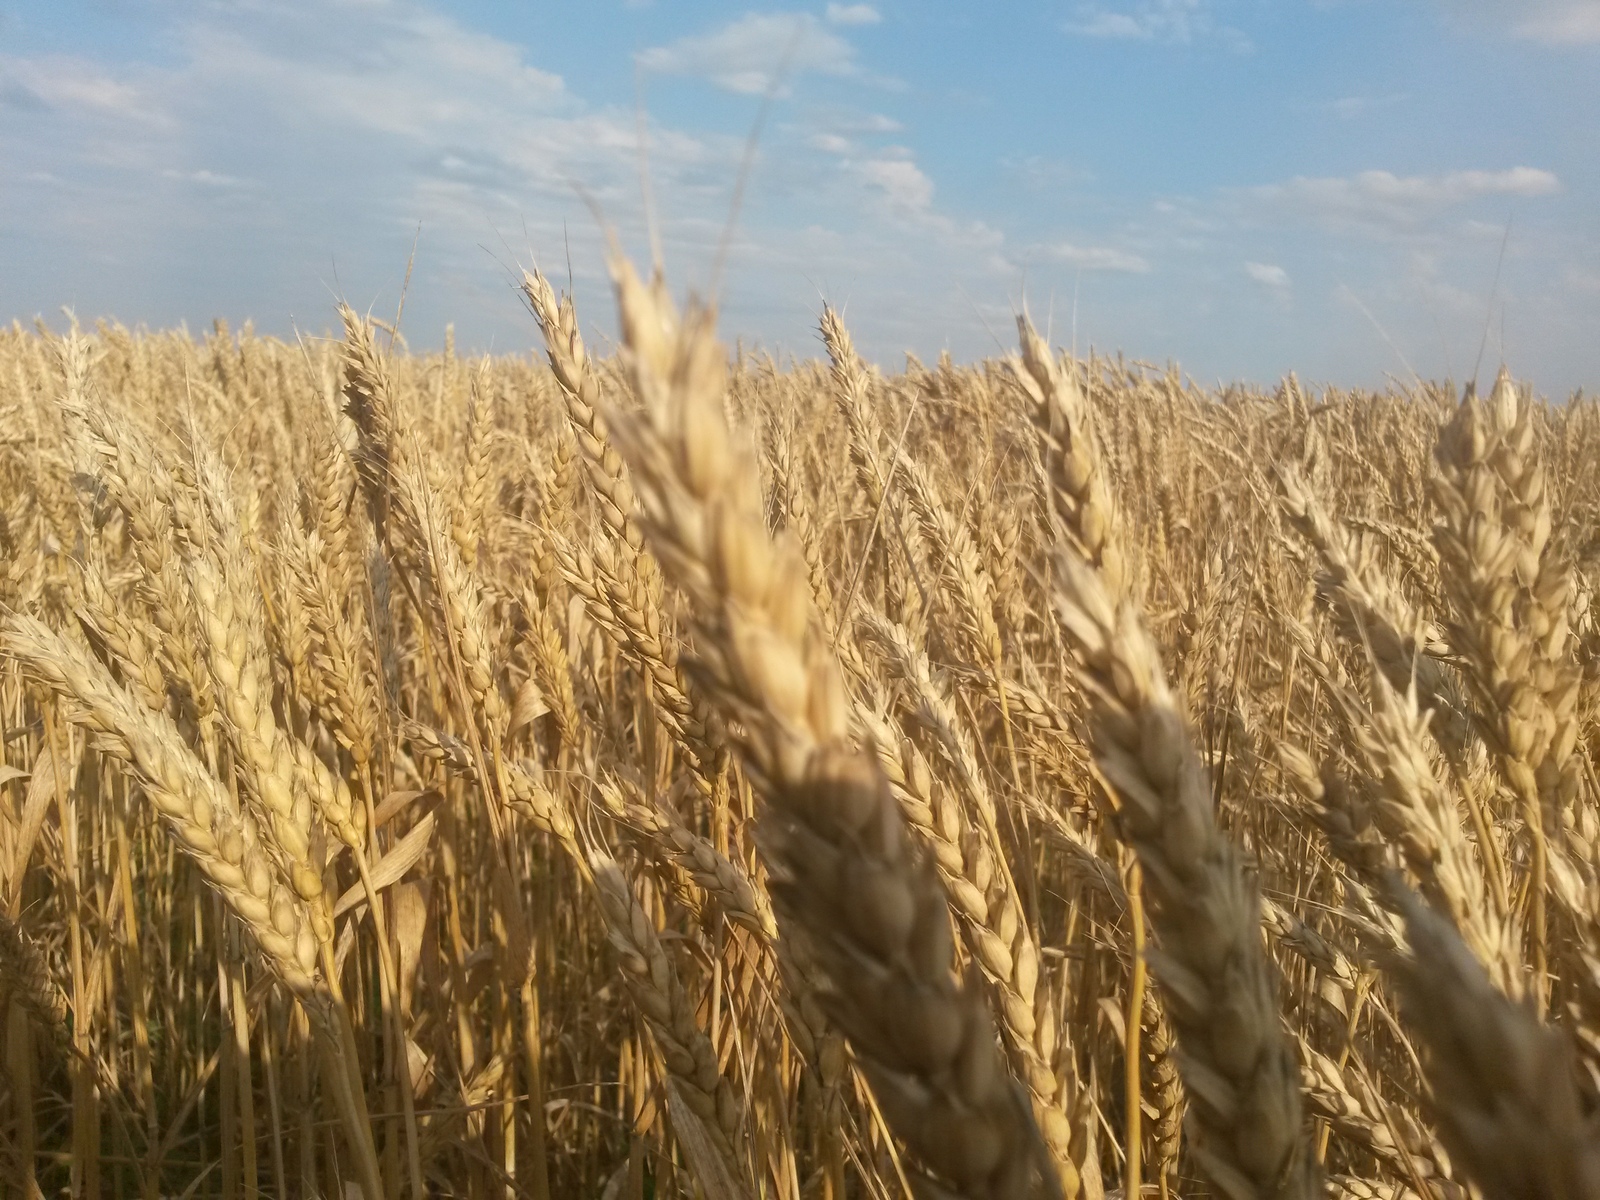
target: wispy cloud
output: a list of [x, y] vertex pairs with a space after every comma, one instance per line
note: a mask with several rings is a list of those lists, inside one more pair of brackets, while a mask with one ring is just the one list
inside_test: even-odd
[[1551, 11], [1534, 13], [1516, 22], [1513, 29], [1522, 37], [1553, 44], [1586, 45], [1600, 43], [1600, 3], [1578, 3], [1555, 8]]
[[160, 172], [163, 178], [210, 188], [232, 189], [245, 186], [246, 181], [235, 176], [203, 169], [185, 171], [169, 168]]
[[1018, 189], [1018, 194], [1023, 194], [1047, 197], [1051, 200], [1061, 200], [1093, 178], [1091, 173], [1082, 163], [1048, 155], [1030, 154], [1022, 157], [1004, 156], [997, 161], [996, 165], [1007, 181]]
[[1213, 27], [1213, 22], [1205, 0], [1140, 0], [1132, 5], [1081, 4], [1076, 11], [1076, 16], [1065, 24], [1065, 31], [1087, 37], [1185, 42]]
[[1286, 269], [1280, 265], [1248, 261], [1243, 264], [1245, 272], [1251, 280], [1271, 292], [1280, 296], [1286, 296], [1291, 288], [1290, 276]]
[[1475, 20], [1487, 20], [1521, 38], [1556, 45], [1578, 46], [1600, 44], [1600, 0], [1440, 0], [1447, 12]]
[[854, 47], [809, 14], [771, 14], [749, 13], [713, 32], [683, 37], [667, 44], [646, 49], [636, 57], [641, 66], [655, 73], [701, 77], [729, 91], [744, 94], [762, 94], [772, 88], [782, 70], [794, 74], [812, 72], [845, 77], [859, 73]]
[[867, 112], [831, 107], [811, 110], [806, 119], [814, 127], [845, 135], [874, 135], [898, 133], [904, 129], [903, 122], [880, 112]]
[[[175, 52], [166, 63], [8, 58], [0, 74], [36, 98], [37, 112], [0, 122], [0, 175], [13, 199], [0, 214], [0, 241], [18, 236], [23, 212], [40, 259], [68, 257], [73, 265], [30, 287], [154, 321], [218, 311], [252, 311], [266, 319], [317, 305], [336, 272], [345, 285], [386, 277], [420, 222], [439, 259], [418, 274], [419, 290], [435, 285], [444, 306], [462, 297], [440, 275], [474, 262], [496, 271], [480, 244], [509, 259], [498, 230], [512, 231], [523, 246], [560, 247], [569, 215], [579, 252], [596, 242], [577, 188], [618, 219], [634, 217], [640, 149], [634, 114], [626, 108], [591, 107], [569, 93], [561, 77], [532, 64], [518, 47], [465, 27], [414, 0], [289, 0], [272, 5], [208, 5], [173, 11], [161, 34]], [[658, 189], [681, 212], [720, 206], [739, 164], [740, 139], [658, 126], [651, 128], [651, 167]]]
[[1448, 209], [1485, 197], [1538, 198], [1560, 191], [1558, 176], [1547, 170], [1520, 166], [1504, 170], [1466, 170], [1437, 175], [1399, 176], [1386, 170], [1371, 170], [1344, 177], [1296, 177], [1283, 182], [1246, 189], [1240, 194], [1247, 206], [1267, 214], [1300, 218], [1333, 227], [1359, 227], [1388, 232], [1413, 230]]
[[874, 157], [856, 165], [863, 179], [880, 191], [894, 210], [906, 214], [920, 214], [928, 212], [932, 207], [934, 192], [933, 181], [908, 157]]
[[59, 111], [115, 120], [120, 123], [161, 124], [166, 118], [149, 87], [131, 77], [120, 77], [85, 59], [60, 55], [27, 59], [0, 55], [0, 103], [37, 111]]
[[[1356, 288], [1408, 351], [1434, 335], [1429, 305], [1474, 348], [1508, 208], [1517, 213], [1500, 294], [1533, 353], [1575, 382], [1591, 380], [1600, 262], [1586, 226], [1594, 191], [1570, 138], [1518, 151], [1549, 90], [1523, 76], [1495, 98], [1517, 122], [1488, 158], [1465, 109], [1454, 124], [1404, 100], [1408, 82], [1312, 72], [1301, 95], [1268, 77], [1248, 82], [1278, 107], [1256, 145], [1219, 119], [1202, 168], [1164, 175], [1171, 98], [1136, 82], [1083, 97], [1082, 124], [1095, 133], [1062, 150], [1048, 105], [998, 139], [977, 121], [952, 120], [940, 66], [897, 47], [894, 60], [918, 91], [885, 88], [867, 8], [893, 21], [889, 5], [783, 0], [752, 14], [742, 4], [700, 27], [657, 2], [648, 18], [625, 13], [554, 53], [474, 29], [465, 0], [207, 0], [200, 4], [78, 5], [101, 25], [94, 39], [0, 37], [0, 321], [63, 304], [155, 324], [253, 314], [264, 330], [322, 326], [333, 292], [363, 306], [398, 289], [419, 221], [423, 232], [405, 318], [416, 346], [452, 319], [466, 345], [525, 348], [533, 334], [501, 269], [531, 255], [562, 272], [571, 258], [583, 321], [610, 328], [601, 231], [589, 202], [629, 248], [644, 245], [640, 165], [647, 158], [656, 219], [674, 285], [702, 284], [724, 229], [752, 105], [795, 49], [746, 194], [718, 298], [727, 332], [808, 354], [817, 293], [845, 302], [864, 353], [996, 350], [982, 325], [1004, 326], [1008, 296], [1081, 289], [1086, 335], [1137, 354], [1176, 355], [1210, 375], [1268, 374], [1291, 366], [1345, 380], [1372, 376], [1365, 318], [1344, 329], [1331, 297], [1338, 274]], [[1122, 46], [1180, 57], [1228, 45], [1227, 22], [1274, 7], [1243, 0], [1066, 0], [1054, 10], [1097, 56]], [[1579, 40], [1585, 6], [1559, 0], [1452, 0], [1505, 37]], [[1281, 137], [1326, 130], [1334, 115], [1373, 124], [1360, 141], [1388, 171], [1347, 173], [1348, 138], [1308, 147], [1304, 176], [1279, 175]], [[626, 73], [600, 67], [627, 61], [638, 28], [667, 29], [640, 62], [686, 81], [640, 130]], [[972, 57], [969, 88], [1000, 95], [999, 74], [1036, 76], [1064, 46], [1014, 42]], [[1124, 170], [1129, 129], [1152, 128], [1151, 170]], [[1429, 172], [1399, 155], [1424, 137], [1436, 161], [1483, 169]], [[1388, 29], [1387, 7], [1363, 3], [1349, 11]], [[1252, 323], [1275, 304], [1285, 321]], [[138, 34], [111, 49], [110, 29]]]
[[[287, 0], [220, 3], [159, 9], [165, 60], [0, 57], [0, 245], [33, 248], [0, 277], [0, 306], [22, 314], [72, 301], [82, 310], [162, 323], [229, 313], [286, 333], [289, 313], [315, 326], [332, 290], [362, 304], [399, 283], [419, 221], [423, 235], [406, 314], [413, 331], [458, 325], [518, 345], [529, 335], [500, 270], [524, 256], [570, 257], [580, 289], [603, 297], [603, 237], [586, 208], [592, 200], [628, 246], [642, 242], [639, 127], [629, 98], [588, 97], [522, 47], [465, 27], [422, 0]], [[935, 347], [973, 321], [972, 298], [1001, 296], [1016, 273], [998, 229], [942, 208], [934, 178], [907, 147], [880, 144], [902, 121], [854, 100], [851, 88], [884, 94], [839, 30], [821, 16], [756, 16], [649, 51], [647, 65], [701, 75], [736, 93], [765, 85], [801, 32], [789, 79], [798, 93], [815, 74], [832, 77], [827, 105], [796, 106], [770, 124], [737, 232], [721, 305], [730, 331], [805, 348], [816, 289], [856, 298], [864, 353], [902, 346]], [[716, 130], [721, 115], [648, 124], [648, 162], [658, 224], [677, 284], [694, 283], [713, 258], [745, 147], [741, 136]], [[588, 303], [584, 320], [607, 323], [608, 305]]]
[[478, 121], [512, 112], [542, 118], [572, 109], [562, 76], [529, 64], [517, 46], [470, 29], [417, 3], [400, 0], [334, 0], [319, 7], [318, 38], [305, 42], [306, 0], [294, 0], [274, 7], [252, 6], [250, 22], [222, 19], [213, 10], [184, 24], [181, 35], [192, 58], [176, 84], [183, 87], [250, 93], [281, 112], [287, 107], [322, 112], [345, 123], [405, 137], [429, 138], [448, 128], [465, 131]]
[[825, 12], [825, 18], [829, 23], [846, 26], [858, 26], [879, 24], [882, 19], [881, 13], [872, 5], [863, 3], [851, 4], [828, 3]]
[[1410, 92], [1393, 92], [1380, 94], [1357, 94], [1346, 96], [1330, 101], [1324, 106], [1326, 110], [1345, 120], [1353, 120], [1400, 105], [1410, 99]]
[[1043, 255], [1053, 260], [1081, 270], [1138, 274], [1148, 273], [1152, 268], [1144, 256], [1107, 246], [1086, 246], [1068, 242], [1055, 242], [1042, 248]]
[[831, 155], [842, 156], [854, 153], [856, 147], [852, 140], [839, 134], [831, 132], [819, 132], [808, 136], [807, 143], [813, 148]]

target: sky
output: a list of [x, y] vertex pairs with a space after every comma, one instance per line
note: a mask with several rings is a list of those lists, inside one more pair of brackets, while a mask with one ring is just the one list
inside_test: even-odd
[[864, 354], [893, 369], [905, 351], [966, 361], [1010, 350], [1022, 307], [1061, 344], [1178, 366], [1203, 382], [1301, 380], [1352, 386], [1488, 373], [1502, 359], [1547, 396], [1600, 387], [1600, 0], [1066, 0], [978, 5], [943, 0], [755, 6], [686, 0], [53, 0], [0, 0], [0, 320], [114, 317], [130, 325], [206, 327], [217, 316], [279, 335], [327, 330], [339, 298], [389, 319], [405, 294], [402, 328], [413, 348], [438, 347], [450, 322], [461, 350], [528, 353], [538, 335], [513, 286], [527, 264], [574, 288], [588, 337], [603, 348], [615, 327], [603, 253], [608, 228], [634, 256], [648, 259], [653, 228], [674, 290], [716, 295], [726, 340], [806, 358], [820, 353], [815, 320], [824, 301], [841, 308]]

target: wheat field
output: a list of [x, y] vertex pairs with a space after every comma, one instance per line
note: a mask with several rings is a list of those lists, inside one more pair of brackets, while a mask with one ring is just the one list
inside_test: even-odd
[[1013, 355], [972, 367], [865, 364], [836, 312], [822, 311], [817, 362], [728, 353], [713, 313], [616, 261], [617, 352], [586, 350], [579, 313], [536, 272], [524, 275], [529, 351], [491, 359], [412, 353], [390, 325], [341, 307], [333, 335], [283, 343], [251, 332], [0, 331], [0, 1140], [8, 1193], [24, 1197], [702, 1197], [706, 1200], [1079, 1197], [1600, 1198], [1600, 633], [1594, 622], [1600, 412], [1592, 401], [1543, 402], [1503, 372], [1485, 397], [1448, 383], [1366, 392], [1197, 387], [1174, 370], [1059, 353], [1023, 317]]

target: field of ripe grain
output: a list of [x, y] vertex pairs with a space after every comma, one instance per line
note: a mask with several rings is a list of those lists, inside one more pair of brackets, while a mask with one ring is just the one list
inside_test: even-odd
[[251, 333], [0, 332], [0, 1159], [15, 1196], [703, 1197], [707, 1200], [1082, 1197], [1600, 1198], [1600, 739], [1594, 615], [1600, 408], [1535, 400], [1503, 374], [1485, 400], [1447, 385], [1379, 395], [1302, 388], [1200, 390], [1173, 372], [1058, 355], [1024, 320], [1010, 360], [886, 373], [861, 361], [836, 314], [821, 314], [825, 364], [728, 356], [709, 313], [618, 266], [619, 354], [590, 357], [572, 304], [527, 275], [529, 353], [490, 359], [414, 355], [382, 324], [341, 309], [342, 335], [289, 345]]

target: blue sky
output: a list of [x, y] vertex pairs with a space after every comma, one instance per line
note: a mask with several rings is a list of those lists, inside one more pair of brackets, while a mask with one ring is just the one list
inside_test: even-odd
[[[414, 346], [437, 346], [449, 320], [463, 348], [526, 350], [535, 334], [512, 289], [513, 269], [532, 260], [574, 285], [594, 338], [612, 328], [597, 210], [636, 254], [646, 247], [639, 128], [672, 283], [719, 288], [727, 337], [810, 356], [821, 300], [839, 304], [868, 355], [894, 366], [903, 350], [973, 359], [1011, 346], [1011, 315], [1024, 300], [1060, 341], [1180, 365], [1201, 379], [1273, 380], [1286, 371], [1342, 385], [1470, 373], [1487, 325], [1487, 365], [1503, 356], [1550, 395], [1600, 385], [1600, 0], [1087, 0], [983, 5], [902, 0], [759, 7], [688, 0], [599, 0], [575, 5], [503, 0], [0, 0], [0, 319], [75, 311], [154, 325], [251, 317], [268, 332], [325, 329], [336, 297], [392, 315], [415, 236], [418, 244], [403, 326]], [[712, 274], [749, 131], [767, 93], [775, 94], [722, 277]]]

